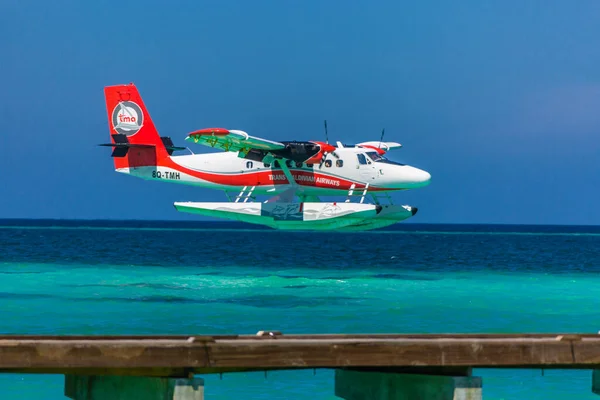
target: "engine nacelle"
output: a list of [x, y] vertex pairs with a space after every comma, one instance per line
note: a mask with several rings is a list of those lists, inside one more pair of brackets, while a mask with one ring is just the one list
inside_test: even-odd
[[327, 143], [321, 142], [312, 142], [315, 144], [320, 147], [319, 148], [318, 152], [304, 162], [308, 163], [306, 164], [311, 164], [320, 163], [327, 154], [335, 151], [336, 147]]

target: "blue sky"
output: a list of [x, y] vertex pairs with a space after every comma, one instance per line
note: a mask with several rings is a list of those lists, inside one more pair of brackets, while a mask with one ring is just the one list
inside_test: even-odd
[[[173, 201], [224, 201], [222, 192], [141, 180], [113, 172], [109, 149], [95, 146], [109, 139], [102, 87], [135, 81], [161, 134], [181, 145], [187, 132], [204, 127], [223, 126], [274, 140], [323, 140], [323, 120], [327, 118], [330, 140], [354, 141], [377, 140], [384, 126], [387, 139], [404, 144], [392, 158], [428, 170], [433, 176], [430, 187], [394, 195], [395, 201], [420, 207], [414, 222], [573, 224], [600, 224], [598, 157], [600, 152], [600, 1], [526, 1], [420, 1], [179, 1], [173, 2], [137, 1], [54, 2], [7, 0], [0, 3], [0, 139], [2, 180], [0, 202], [0, 217], [57, 218], [197, 219], [174, 211]], [[209, 151], [196, 145], [194, 152]]]

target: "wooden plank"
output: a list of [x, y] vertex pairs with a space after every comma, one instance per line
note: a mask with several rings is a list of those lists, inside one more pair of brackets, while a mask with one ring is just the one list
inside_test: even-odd
[[[474, 338], [491, 339], [496, 338], [500, 339], [541, 338], [557, 338], [561, 336], [568, 338], [573, 337], [600, 339], [600, 335], [593, 333], [509, 333], [505, 334], [487, 333], [450, 333], [436, 334], [423, 333], [419, 334], [284, 334], [278, 337], [289, 339], [399, 339], [434, 339], [438, 338], [457, 339], [465, 339]], [[269, 336], [261, 336], [245, 334], [243, 335], [198, 335], [194, 334], [166, 335], [126, 335], [0, 335], [0, 340], [60, 340], [64, 341], [79, 340], [187, 340], [191, 337], [201, 340], [223, 340], [227, 339], [264, 340], [268, 340], [274, 338]]]
[[[499, 334], [490, 333], [478, 334], [451, 333], [437, 334], [430, 334], [425, 333], [421, 334], [284, 334], [276, 337], [288, 339], [298, 339], [302, 340], [309, 339], [435, 339], [439, 338], [454, 339], [490, 339], [557, 338], [561, 337], [568, 339], [577, 337], [595, 339], [600, 339], [600, 334], [584, 333], [521, 333]], [[83, 340], [89, 341], [98, 340], [166, 340], [185, 341], [192, 337], [198, 340], [233, 340], [237, 339], [252, 340], [272, 340], [273, 336], [258, 336], [254, 334], [234, 335], [198, 335], [190, 334], [188, 335], [0, 335], [0, 340], [58, 340], [62, 341]]]
[[[518, 340], [476, 339], [461, 340], [451, 339], [393, 339], [309, 340], [298, 341], [281, 339], [271, 341], [257, 342], [239, 340], [227, 345], [209, 344], [211, 367], [227, 367], [245, 365], [260, 365], [264, 367], [343, 367], [358, 366], [381, 367], [404, 366], [475, 366], [530, 365], [564, 365], [573, 363], [571, 344], [550, 339], [522, 339]], [[600, 341], [595, 344], [600, 349]]]
[[600, 367], [600, 335], [546, 334], [542, 335], [309, 335], [284, 335], [272, 337], [238, 336], [199, 336], [192, 339], [186, 336], [136, 336], [118, 337], [108, 336], [96, 337], [78, 336], [69, 338], [52, 336], [3, 336], [0, 340], [0, 372], [65, 373], [97, 373], [126, 375], [181, 376], [189, 372], [202, 373], [276, 369], [333, 368], [374, 368], [378, 370], [421, 367], [438, 368], [472, 367], [477, 368], [567, 368], [591, 369]]

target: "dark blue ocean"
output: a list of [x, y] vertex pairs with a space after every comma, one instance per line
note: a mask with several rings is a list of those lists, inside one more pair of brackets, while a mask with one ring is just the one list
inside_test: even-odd
[[[279, 330], [285, 333], [587, 332], [596, 334], [600, 329], [600, 227], [456, 225], [397, 224], [391, 229], [361, 233], [337, 233], [281, 232], [248, 225], [218, 222], [68, 221], [0, 220], [0, 334], [253, 334], [260, 330]], [[334, 399], [332, 370], [297, 372], [239, 373], [205, 377], [207, 399]], [[591, 371], [527, 370], [475, 370], [473, 374], [483, 377], [484, 399], [591, 399]], [[37, 399], [64, 399], [62, 376], [0, 375], [2, 398]]]

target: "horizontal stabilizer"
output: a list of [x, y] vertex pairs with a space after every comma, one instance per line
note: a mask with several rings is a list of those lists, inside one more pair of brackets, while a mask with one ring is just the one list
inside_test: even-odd
[[186, 150], [186, 147], [183, 147], [175, 146], [171, 138], [166, 136], [162, 137], [161, 138], [162, 142], [166, 149], [169, 155], [173, 155], [171, 154], [175, 151], [183, 150]]
[[111, 143], [99, 144], [98, 146], [114, 147], [113, 152], [111, 155], [113, 157], [123, 157], [127, 155], [129, 148], [151, 148], [156, 146], [152, 144], [135, 144], [129, 143], [126, 135], [122, 134], [113, 134], [112, 137], [115, 142]]

